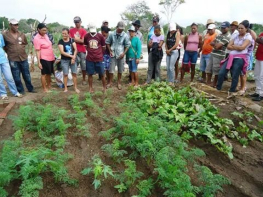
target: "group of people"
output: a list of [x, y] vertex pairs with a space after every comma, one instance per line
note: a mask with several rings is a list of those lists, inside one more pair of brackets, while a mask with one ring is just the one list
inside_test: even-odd
[[[207, 21], [206, 30], [201, 34], [198, 33], [198, 24], [194, 23], [191, 26], [191, 33], [185, 36], [183, 34], [182, 28], [175, 23], [170, 23], [167, 35], [164, 35], [163, 29], [159, 24], [159, 19], [157, 15], [152, 19], [153, 25], [149, 28], [147, 37], [148, 59], [148, 65], [147, 78], [145, 84], [150, 84], [152, 80], [161, 81], [161, 63], [165, 49], [166, 56], [167, 82], [171, 85], [183, 81], [185, 72], [191, 72], [190, 80], [193, 81], [195, 74], [195, 67], [198, 57], [200, 57], [200, 71], [203, 73], [199, 80], [221, 91], [224, 80], [228, 80], [228, 70], [231, 74], [231, 86], [229, 90], [229, 97], [236, 95], [244, 95], [246, 90], [246, 76], [247, 70], [252, 70], [253, 60], [253, 52], [257, 45], [255, 72], [256, 87], [256, 92], [252, 96], [254, 101], [259, 101], [263, 100], [263, 32], [258, 38], [249, 21], [245, 20], [240, 23], [234, 20], [231, 24], [227, 21], [223, 22], [218, 30], [214, 21], [210, 19]], [[137, 69], [142, 58], [142, 50], [143, 36], [140, 30], [141, 24], [139, 20], [134, 21], [126, 33], [125, 30], [125, 22], [119, 21], [115, 30], [111, 32], [108, 21], [103, 21], [100, 32], [97, 32], [97, 28], [94, 24], [90, 24], [87, 32], [81, 25], [81, 18], [77, 15], [74, 19], [75, 27], [70, 29], [64, 28], [62, 31], [62, 37], [58, 43], [58, 48], [62, 57], [56, 59], [53, 51], [52, 42], [47, 34], [48, 29], [44, 23], [37, 24], [37, 33], [32, 40], [37, 54], [38, 66], [41, 70], [41, 81], [44, 92], [49, 92], [51, 87], [51, 75], [55, 74], [54, 69], [54, 62], [59, 63], [63, 74], [63, 79], [57, 80], [64, 85], [64, 92], [68, 91], [68, 85], [69, 75], [72, 80], [71, 85], [73, 85], [76, 92], [80, 92], [77, 86], [77, 67], [79, 64], [82, 71], [82, 84], [86, 86], [86, 75], [88, 75], [89, 92], [93, 92], [93, 75], [98, 74], [102, 82], [104, 92], [113, 85], [113, 78], [116, 66], [118, 71], [117, 84], [117, 89], [122, 90], [121, 80], [125, 63], [128, 64], [130, 75], [130, 86], [139, 87], [139, 82]], [[3, 73], [10, 90], [15, 96], [21, 97], [25, 92], [20, 75], [22, 74], [26, 86], [29, 92], [35, 92], [31, 80], [25, 47], [27, 43], [25, 35], [18, 31], [18, 22], [14, 18], [10, 21], [10, 29], [0, 36], [0, 95], [3, 100], [8, 98], [2, 78]], [[182, 63], [180, 81], [178, 78], [179, 68], [178, 63], [180, 59], [181, 48], [184, 48], [184, 54]], [[241, 86], [238, 88], [239, 80]], [[5, 52], [8, 54], [6, 59]]]

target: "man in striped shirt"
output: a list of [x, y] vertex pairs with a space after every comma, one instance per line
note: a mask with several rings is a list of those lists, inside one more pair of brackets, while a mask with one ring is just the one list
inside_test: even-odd
[[[207, 84], [213, 86], [211, 87], [216, 87], [217, 82], [218, 78], [218, 74], [220, 69], [220, 63], [225, 57], [226, 53], [226, 49], [231, 37], [231, 35], [229, 32], [230, 23], [226, 21], [221, 24], [221, 30], [222, 34], [218, 35], [214, 41], [210, 44], [213, 48], [213, 52], [212, 50], [211, 54], [208, 65], [206, 69], [207, 79]], [[213, 75], [215, 75], [213, 82], [214, 83], [211, 82], [212, 76]]]

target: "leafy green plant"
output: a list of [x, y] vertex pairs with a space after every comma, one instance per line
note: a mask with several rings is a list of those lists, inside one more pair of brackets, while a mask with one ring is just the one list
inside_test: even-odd
[[108, 178], [108, 176], [114, 177], [113, 171], [112, 170], [110, 166], [104, 164], [98, 155], [95, 155], [92, 159], [92, 161], [90, 165], [88, 166], [91, 166], [82, 170], [81, 174], [86, 175], [90, 174], [91, 172], [94, 176], [94, 179], [93, 184], [95, 189], [98, 189], [101, 185], [103, 180]]
[[125, 170], [119, 174], [117, 174], [115, 175], [115, 179], [119, 181], [121, 183], [115, 186], [114, 187], [119, 190], [117, 191], [120, 193], [124, 192], [135, 183], [135, 181], [143, 175], [143, 173], [136, 170], [136, 166], [135, 161], [129, 160], [124, 160]]

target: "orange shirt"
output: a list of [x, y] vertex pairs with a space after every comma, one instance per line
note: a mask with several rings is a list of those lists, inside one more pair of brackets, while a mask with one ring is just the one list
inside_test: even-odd
[[216, 33], [212, 34], [214, 35], [206, 34], [204, 38], [204, 43], [202, 49], [202, 54], [206, 55], [211, 53], [213, 49], [213, 47], [209, 44], [216, 38], [217, 34]]

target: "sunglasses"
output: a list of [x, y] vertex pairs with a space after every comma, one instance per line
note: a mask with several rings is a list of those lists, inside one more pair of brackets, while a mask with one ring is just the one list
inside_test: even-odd
[[12, 26], [19, 26], [19, 24], [12, 24]]
[[76, 21], [74, 22], [75, 24], [80, 23], [80, 21]]

